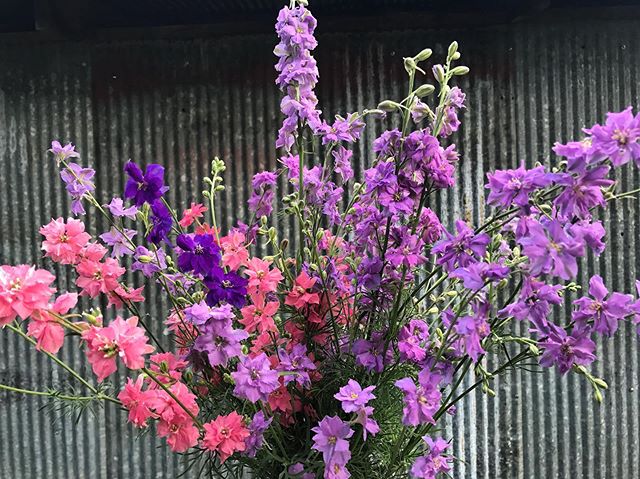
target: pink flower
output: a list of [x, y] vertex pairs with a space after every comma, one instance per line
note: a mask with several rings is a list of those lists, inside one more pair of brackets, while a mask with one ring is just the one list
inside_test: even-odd
[[251, 333], [257, 331], [260, 333], [267, 331], [277, 332], [277, 328], [273, 320], [273, 315], [278, 311], [280, 303], [277, 301], [271, 301], [267, 302], [264, 295], [256, 295], [252, 297], [253, 304], [246, 306], [241, 309], [242, 317], [239, 321], [244, 327], [247, 333]]
[[243, 417], [234, 411], [225, 416], [219, 416], [214, 420], [204, 425], [205, 433], [204, 439], [202, 444], [207, 449], [211, 451], [215, 451], [219, 453], [221, 463], [225, 462], [227, 458], [235, 452], [240, 452], [245, 450], [245, 439], [250, 435], [249, 431], [243, 423]]
[[151, 405], [159, 419], [157, 427], [158, 436], [167, 438], [167, 442], [174, 452], [183, 452], [196, 445], [199, 437], [199, 429], [194, 425], [192, 417], [181, 406], [186, 407], [194, 416], [198, 414], [199, 408], [197, 404], [195, 395], [191, 393], [185, 384], [178, 382], [169, 387], [171, 392], [179, 401], [182, 405], [180, 405], [168, 394], [163, 390], [159, 388], [155, 389], [156, 396]]
[[156, 390], [142, 390], [144, 379], [143, 375], [139, 375], [134, 383], [130, 377], [123, 389], [118, 395], [118, 399], [122, 402], [124, 407], [129, 411], [128, 420], [136, 426], [142, 428], [147, 426], [147, 420], [151, 417], [155, 417], [151, 407], [156, 396]]
[[118, 317], [106, 327], [92, 327], [81, 334], [87, 345], [87, 357], [100, 382], [117, 370], [116, 357], [120, 357], [127, 367], [134, 370], [144, 367], [144, 355], [152, 352], [155, 348], [148, 344], [148, 340], [143, 329], [137, 326], [138, 318], [134, 316], [126, 320]]
[[203, 217], [203, 213], [207, 211], [207, 208], [201, 204], [197, 204], [192, 202], [190, 208], [184, 210], [182, 219], [179, 221], [179, 225], [183, 228], [186, 228], [193, 224], [196, 219]]
[[307, 291], [315, 285], [316, 279], [308, 276], [306, 272], [302, 271], [295, 281], [295, 284], [292, 290], [288, 294], [285, 300], [285, 304], [295, 307], [296, 309], [300, 309], [309, 304], [319, 304], [320, 300], [318, 293], [311, 293]]
[[108, 296], [108, 305], [113, 305], [117, 308], [121, 308], [125, 303], [130, 304], [130, 303], [143, 302], [145, 299], [142, 293], [144, 290], [144, 286], [135, 289], [124, 285], [119, 285], [116, 289], [110, 292]]
[[222, 264], [230, 269], [230, 270], [235, 271], [241, 266], [246, 265], [247, 261], [249, 257], [249, 253], [245, 246], [245, 236], [242, 232], [234, 231], [219, 240], [223, 251], [222, 260]]
[[62, 346], [64, 341], [64, 329], [56, 316], [67, 314], [77, 303], [78, 293], [66, 293], [58, 297], [49, 309], [36, 311], [32, 314], [32, 320], [28, 326], [27, 334], [33, 337], [37, 340], [36, 349], [43, 350], [55, 355]]
[[179, 453], [183, 452], [196, 445], [200, 434], [198, 428], [194, 425], [192, 420], [184, 411], [183, 414], [177, 416], [173, 422], [160, 421], [157, 426], [157, 433], [159, 437], [166, 437], [168, 444], [173, 452]]
[[85, 226], [81, 221], [69, 218], [66, 224], [63, 218], [59, 218], [41, 227], [39, 231], [46, 238], [42, 243], [42, 248], [45, 252], [45, 256], [49, 257], [55, 262], [63, 264], [74, 264], [78, 262], [78, 256], [90, 239], [90, 235], [84, 231]]
[[0, 266], [0, 326], [4, 326], [12, 321], [18, 316], [23, 319], [28, 318], [35, 310], [47, 309], [49, 300], [55, 289], [49, 286], [56, 278], [46, 270], [37, 269], [28, 265], [10, 266]]
[[107, 252], [107, 249], [103, 246], [101, 244], [92, 242], [87, 244], [79, 254], [78, 257], [78, 263], [85, 261], [90, 261], [99, 262], [104, 256]]
[[76, 267], [79, 276], [76, 281], [77, 286], [83, 289], [82, 294], [87, 295], [93, 298], [97, 296], [101, 293], [107, 294], [116, 290], [119, 286], [118, 278], [124, 274], [126, 270], [113, 258], [108, 258], [103, 262], [95, 261], [88, 259], [83, 259]]
[[189, 364], [171, 352], [167, 352], [165, 353], [158, 353], [151, 356], [150, 359], [151, 364], [150, 368], [156, 375], [158, 379], [166, 384], [178, 381], [182, 378], [182, 370]]
[[249, 277], [248, 285], [248, 289], [265, 294], [271, 292], [275, 292], [279, 283], [284, 279], [282, 274], [278, 268], [274, 268], [270, 270], [271, 261], [267, 261], [259, 258], [254, 257], [247, 262], [245, 273]]

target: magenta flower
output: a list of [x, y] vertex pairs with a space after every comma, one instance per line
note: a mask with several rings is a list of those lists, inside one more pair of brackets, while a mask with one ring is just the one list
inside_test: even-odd
[[363, 389], [358, 382], [350, 378], [347, 385], [340, 388], [339, 392], [334, 395], [335, 398], [341, 402], [342, 409], [347, 413], [356, 412], [368, 404], [368, 402], [376, 398], [371, 392], [375, 390], [375, 386], [369, 386]]
[[435, 479], [441, 474], [448, 475], [451, 469], [452, 458], [443, 454], [446, 449], [450, 446], [448, 442], [441, 438], [436, 438], [435, 440], [428, 436], [424, 436], [423, 439], [427, 447], [427, 453], [417, 458], [411, 469], [411, 477], [417, 479]]
[[521, 207], [528, 207], [531, 194], [537, 190], [546, 187], [551, 183], [551, 179], [545, 172], [543, 166], [539, 166], [529, 170], [525, 169], [524, 162], [516, 170], [498, 170], [493, 173], [487, 173], [488, 182], [484, 187], [490, 190], [487, 200], [488, 203], [493, 205], [507, 207], [514, 205]]
[[591, 134], [593, 149], [610, 158], [613, 165], [618, 166], [622, 165], [633, 159], [636, 163], [640, 164], [640, 146], [637, 141], [640, 137], [640, 115], [633, 116], [632, 107], [631, 106], [618, 113], [608, 113], [605, 125], [604, 126], [597, 124], [590, 129], [585, 130], [585, 132]]
[[633, 298], [631, 296], [615, 292], [610, 295], [608, 300], [604, 299], [610, 294], [604, 285], [602, 277], [595, 275], [591, 277], [589, 284], [589, 293], [594, 299], [583, 297], [578, 299], [573, 303], [579, 308], [573, 312], [572, 318], [576, 323], [582, 327], [587, 326], [591, 321], [593, 324], [593, 330], [605, 336], [610, 336], [614, 334], [618, 327], [618, 322], [623, 319], [631, 313], [630, 307]]
[[344, 421], [337, 416], [325, 416], [319, 423], [317, 427], [311, 428], [315, 434], [312, 439], [314, 443], [312, 449], [316, 450], [322, 453], [324, 462], [327, 466], [332, 463], [344, 465], [348, 462], [351, 456], [348, 439], [351, 438], [354, 432], [350, 427], [348, 423]]
[[426, 343], [429, 338], [429, 330], [426, 322], [418, 319], [413, 319], [406, 325], [402, 327], [398, 335], [398, 349], [400, 353], [400, 359], [403, 361], [412, 361], [416, 363], [422, 362], [426, 356]]
[[261, 353], [253, 358], [246, 358], [237, 364], [237, 370], [231, 374], [235, 382], [234, 395], [239, 398], [248, 400], [254, 403], [260, 400], [267, 403], [269, 394], [276, 390], [280, 385], [278, 378], [278, 371], [271, 369], [270, 362], [265, 353]]
[[534, 330], [541, 334], [548, 334], [548, 325], [547, 318], [551, 309], [551, 305], [557, 305], [562, 303], [562, 297], [558, 294], [562, 289], [562, 285], [549, 285], [543, 282], [529, 278], [524, 281], [518, 301], [509, 305], [499, 312], [500, 315], [510, 315], [519, 320], [528, 320], [534, 325]]
[[440, 407], [441, 393], [439, 389], [439, 384], [442, 378], [438, 375], [432, 373], [427, 367], [418, 374], [418, 387], [412, 378], [404, 378], [395, 382], [395, 386], [399, 388], [404, 394], [403, 424], [407, 426], [415, 426], [428, 423], [435, 424], [434, 415]]
[[370, 371], [381, 372], [386, 364], [393, 359], [391, 348], [387, 348], [385, 356], [382, 355], [385, 350], [385, 344], [384, 335], [379, 332], [375, 332], [372, 336], [371, 340], [359, 339], [354, 342], [352, 349], [357, 364], [365, 368]]
[[465, 288], [472, 290], [479, 290], [483, 288], [487, 282], [497, 282], [509, 276], [510, 272], [510, 268], [496, 263], [489, 263], [479, 262], [470, 264], [466, 267], [462, 268], [458, 268], [451, 272], [450, 276], [456, 278], [461, 279]]
[[561, 374], [566, 374], [575, 365], [588, 365], [596, 359], [595, 352], [596, 345], [590, 338], [589, 330], [586, 328], [574, 328], [570, 336], [567, 334], [566, 330], [553, 323], [548, 323], [549, 333], [546, 339], [539, 342], [539, 346], [544, 350], [539, 360], [540, 366], [547, 367], [556, 366]]
[[456, 220], [456, 227], [457, 235], [453, 235], [445, 230], [446, 238], [436, 243], [432, 249], [432, 253], [440, 255], [437, 261], [438, 264], [445, 265], [448, 270], [452, 270], [458, 266], [464, 267], [476, 261], [484, 256], [487, 247], [490, 241], [490, 237], [484, 233], [476, 235], [472, 229], [462, 220]]
[[480, 355], [486, 352], [482, 347], [481, 342], [490, 332], [490, 326], [483, 316], [466, 316], [459, 318], [455, 324], [455, 331], [461, 338], [465, 353], [476, 363]]
[[564, 174], [556, 180], [557, 184], [564, 186], [562, 193], [555, 199], [554, 203], [557, 208], [559, 213], [564, 217], [569, 218], [576, 216], [580, 218], [591, 218], [591, 209], [597, 206], [604, 206], [606, 203], [602, 192], [602, 188], [606, 188], [614, 184], [614, 181], [607, 178], [609, 166], [601, 165], [578, 175]]

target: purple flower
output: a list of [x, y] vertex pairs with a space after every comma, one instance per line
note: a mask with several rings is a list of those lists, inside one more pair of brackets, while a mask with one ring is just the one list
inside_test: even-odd
[[579, 308], [573, 312], [572, 319], [581, 327], [587, 327], [589, 322], [593, 322], [593, 330], [605, 336], [610, 336], [614, 334], [618, 327], [618, 322], [631, 314], [630, 308], [632, 300], [631, 296], [615, 292], [610, 295], [609, 299], [605, 300], [609, 293], [607, 289], [604, 285], [602, 277], [595, 275], [591, 277], [589, 284], [589, 293], [594, 299], [583, 297], [578, 299], [573, 303]]
[[378, 202], [389, 217], [397, 214], [409, 215], [413, 212], [414, 202], [411, 196], [411, 192], [396, 182], [396, 183], [379, 192], [378, 197]]
[[597, 255], [601, 254], [605, 248], [605, 244], [603, 241], [606, 232], [600, 221], [591, 222], [590, 220], [582, 220], [574, 223], [569, 226], [569, 232], [578, 242], [583, 243], [591, 248], [593, 252]]
[[332, 157], [333, 155], [335, 165], [334, 170], [341, 175], [343, 181], [346, 182], [353, 178], [354, 174], [351, 164], [351, 159], [353, 155], [353, 152], [340, 145], [332, 153]]
[[72, 199], [71, 210], [74, 215], [82, 215], [86, 213], [81, 200], [96, 189], [92, 179], [95, 175], [95, 170], [88, 168], [83, 168], [79, 165], [73, 162], [68, 164], [67, 168], [60, 171], [60, 176], [66, 185], [66, 189]]
[[428, 207], [422, 209], [418, 223], [418, 229], [419, 235], [426, 244], [432, 244], [440, 238], [444, 229], [436, 213]]
[[256, 217], [269, 216], [273, 210], [274, 188], [277, 182], [277, 176], [275, 173], [268, 171], [263, 171], [253, 176], [252, 185], [253, 190], [248, 202], [249, 210], [254, 213]]
[[399, 243], [394, 242], [394, 246], [389, 248], [387, 252], [386, 258], [393, 267], [397, 267], [404, 266], [408, 268], [412, 268], [426, 261], [426, 257], [422, 253], [424, 247], [424, 243], [421, 238], [414, 234], [410, 234], [408, 228], [405, 227], [392, 231], [392, 236], [395, 236]]
[[549, 334], [544, 340], [539, 342], [539, 346], [544, 350], [539, 361], [540, 365], [544, 367], [550, 367], [555, 364], [561, 374], [566, 374], [575, 365], [587, 365], [594, 361], [596, 357], [594, 353], [596, 345], [590, 338], [589, 330], [585, 328], [574, 328], [570, 335], [562, 328], [553, 323], [549, 323]]
[[75, 151], [75, 146], [70, 143], [67, 144], [63, 147], [59, 141], [55, 140], [51, 142], [51, 149], [47, 150], [52, 153], [53, 153], [57, 164], [59, 165], [61, 161], [63, 161], [71, 157], [80, 157], [79, 153]]
[[143, 246], [139, 246], [135, 249], [134, 258], [136, 260], [132, 265], [132, 271], [141, 271], [145, 277], [150, 277], [154, 274], [167, 268], [166, 257], [164, 250], [158, 248], [154, 253]]
[[185, 320], [199, 327], [205, 326], [206, 329], [221, 330], [231, 327], [232, 322], [235, 317], [232, 306], [228, 304], [212, 307], [201, 301], [190, 306], [184, 309]]
[[169, 242], [168, 237], [169, 234], [173, 225], [173, 220], [171, 214], [162, 201], [158, 200], [151, 205], [151, 213], [150, 220], [152, 227], [147, 236], [146, 239], [154, 244], [158, 244], [163, 241]]
[[114, 227], [112, 227], [109, 232], [104, 233], [99, 236], [107, 245], [112, 246], [112, 256], [118, 258], [124, 255], [130, 255], [134, 254], [134, 246], [132, 240], [137, 233], [136, 231], [127, 229], [126, 228], [121, 231]]
[[526, 170], [523, 162], [520, 167], [514, 170], [498, 170], [493, 173], [487, 173], [488, 182], [484, 187], [490, 190], [487, 200], [489, 204], [506, 207], [513, 205], [521, 207], [528, 207], [531, 193], [547, 186], [551, 183], [551, 179], [545, 172], [543, 166], [539, 166], [530, 170]]
[[363, 339], [356, 340], [353, 345], [352, 350], [356, 360], [356, 364], [361, 366], [370, 371], [374, 371], [380, 373], [384, 369], [384, 365], [388, 363], [392, 358], [392, 353], [391, 348], [388, 348], [384, 357], [383, 354], [385, 347], [385, 342], [384, 335], [380, 332], [374, 332], [370, 341]]
[[606, 178], [609, 171], [609, 166], [602, 165], [577, 175], [565, 174], [556, 180], [557, 184], [564, 186], [563, 190], [555, 200], [554, 203], [561, 215], [566, 218], [572, 218], [574, 215], [580, 218], [591, 218], [590, 209], [596, 206], [603, 206], [607, 203], [602, 193], [602, 189], [611, 186], [615, 182]]
[[237, 371], [230, 374], [235, 382], [234, 395], [239, 398], [248, 400], [254, 403], [260, 400], [264, 402], [268, 401], [268, 396], [279, 387], [278, 374], [276, 370], [271, 369], [269, 360], [263, 352], [254, 358], [245, 357], [237, 366]]
[[447, 231], [445, 231], [447, 238], [436, 243], [432, 249], [432, 253], [440, 255], [437, 261], [438, 264], [445, 265], [450, 272], [458, 266], [463, 267], [475, 262], [484, 256], [487, 247], [490, 242], [490, 238], [487, 234], [483, 233], [476, 235], [472, 229], [462, 220], [456, 220], [456, 227], [457, 233], [456, 237]]
[[363, 438], [365, 442], [367, 439], [367, 435], [370, 434], [374, 436], [381, 430], [377, 422], [371, 417], [375, 408], [367, 406], [361, 408], [356, 412], [357, 416], [354, 422], [361, 425], [363, 428]]
[[319, 423], [317, 427], [311, 428], [315, 434], [312, 439], [314, 443], [312, 449], [316, 450], [322, 453], [324, 462], [327, 466], [332, 463], [344, 465], [350, 460], [351, 456], [348, 439], [352, 437], [354, 431], [350, 428], [348, 423], [344, 421], [337, 416], [325, 416]]
[[113, 216], [118, 217], [125, 217], [135, 222], [138, 209], [135, 205], [128, 208], [124, 208], [124, 204], [122, 199], [117, 197], [112, 199], [110, 203], [105, 207], [110, 211]]
[[373, 151], [380, 156], [388, 157], [390, 156], [394, 156], [395, 152], [399, 149], [401, 142], [402, 134], [397, 128], [392, 130], [388, 130], [382, 133], [373, 143]]
[[567, 170], [571, 172], [584, 172], [587, 166], [598, 162], [602, 160], [604, 156], [592, 148], [592, 142], [591, 138], [587, 138], [581, 141], [572, 141], [565, 144], [555, 143], [553, 150], [557, 155], [567, 158]]
[[358, 140], [365, 126], [365, 124], [360, 118], [357, 112], [348, 114], [346, 119], [336, 115], [336, 121], [330, 126], [324, 122], [322, 129], [323, 136], [322, 141], [323, 145], [332, 142], [344, 141], [349, 142], [354, 142]]
[[226, 367], [230, 358], [242, 356], [242, 348], [241, 341], [248, 339], [248, 333], [243, 330], [238, 330], [234, 329], [229, 325], [222, 327], [211, 322], [204, 327], [200, 327], [200, 333], [196, 339], [193, 348], [197, 351], [206, 353], [210, 364], [213, 367], [221, 365]]
[[553, 220], [544, 226], [537, 222], [532, 222], [529, 227], [527, 236], [522, 237], [518, 240], [523, 247], [523, 254], [529, 258], [529, 271], [534, 276], [539, 276], [547, 273], [568, 280], [576, 276], [577, 272], [577, 258], [583, 255], [584, 247], [579, 241], [569, 235], [559, 220]]
[[366, 290], [375, 290], [380, 287], [382, 270], [383, 270], [383, 263], [381, 259], [377, 257], [371, 258], [365, 257], [360, 264], [358, 268], [358, 283]]
[[403, 361], [412, 361], [416, 363], [421, 363], [426, 357], [425, 343], [429, 340], [429, 331], [428, 326], [425, 321], [417, 319], [413, 319], [406, 325], [402, 327], [398, 335], [398, 349], [400, 353], [400, 359]]
[[285, 373], [284, 378], [285, 385], [295, 381], [302, 387], [310, 386], [311, 383], [309, 375], [309, 371], [314, 371], [316, 367], [312, 360], [307, 355], [307, 349], [305, 345], [301, 344], [295, 344], [289, 354], [284, 350], [279, 350], [278, 354], [279, 360], [279, 364], [278, 368], [280, 372]]
[[334, 395], [335, 398], [341, 402], [342, 409], [347, 413], [356, 412], [365, 406], [370, 401], [377, 397], [371, 393], [375, 390], [375, 386], [369, 386], [363, 389], [358, 382], [350, 378], [347, 385], [340, 388], [339, 392]]
[[124, 198], [133, 199], [136, 206], [141, 206], [145, 203], [152, 204], [159, 200], [168, 189], [164, 184], [164, 167], [157, 164], [151, 164], [147, 165], [144, 175], [139, 166], [130, 160], [123, 168], [129, 177], [125, 187]]
[[207, 304], [212, 306], [224, 301], [238, 308], [242, 307], [246, 301], [247, 288], [248, 280], [233, 272], [224, 273], [222, 269], [217, 269], [209, 276], [205, 277], [204, 282], [208, 289], [206, 300]]
[[524, 281], [518, 301], [507, 306], [498, 313], [501, 315], [510, 315], [519, 320], [529, 320], [534, 326], [534, 330], [541, 334], [548, 334], [548, 325], [547, 318], [551, 309], [551, 305], [558, 305], [562, 303], [562, 297], [558, 294], [562, 289], [562, 285], [549, 285], [544, 282], [529, 278]]
[[418, 457], [411, 468], [411, 477], [415, 479], [435, 479], [441, 474], [447, 475], [451, 470], [451, 463], [453, 459], [443, 454], [446, 449], [450, 446], [448, 442], [441, 438], [437, 438], [434, 440], [428, 436], [424, 436], [423, 439], [427, 447], [427, 451], [425, 455]]
[[205, 276], [212, 274], [216, 269], [220, 269], [221, 254], [219, 248], [215, 242], [212, 234], [181, 234], [176, 237], [176, 243], [180, 250], [178, 254], [178, 266], [181, 271], [186, 272], [192, 271], [196, 273]]
[[435, 187], [443, 189], [453, 186], [455, 182], [455, 165], [451, 162], [457, 160], [457, 153], [455, 150], [455, 145], [451, 145], [445, 150], [439, 147], [438, 151], [426, 164], [424, 168], [426, 174]]
[[434, 415], [440, 407], [441, 393], [439, 389], [439, 385], [441, 378], [439, 375], [431, 373], [426, 367], [418, 374], [418, 387], [412, 378], [407, 378], [401, 379], [395, 382], [395, 386], [399, 388], [404, 395], [403, 424], [407, 426], [414, 426], [427, 423], [435, 424]]
[[264, 412], [260, 411], [254, 415], [248, 428], [250, 433], [249, 437], [245, 439], [245, 445], [246, 447], [244, 453], [250, 457], [254, 457], [263, 444], [263, 439], [264, 433], [269, 427], [273, 419], [274, 418], [265, 418]]
[[456, 278], [461, 279], [465, 288], [472, 290], [479, 290], [483, 288], [486, 282], [497, 282], [509, 276], [510, 272], [510, 268], [497, 263], [486, 263], [480, 262], [470, 264], [466, 267], [462, 268], [458, 268], [451, 272], [450, 276]]
[[479, 357], [486, 352], [482, 347], [481, 342], [490, 332], [490, 327], [485, 318], [479, 315], [469, 316], [460, 317], [455, 324], [455, 331], [461, 338], [465, 353], [472, 359], [474, 363], [477, 363]]
[[640, 146], [637, 141], [640, 137], [640, 115], [633, 116], [632, 107], [630, 106], [621, 112], [617, 113], [608, 113], [606, 122], [604, 126], [597, 124], [590, 129], [584, 131], [592, 135], [592, 143], [593, 149], [611, 158], [611, 161], [614, 166], [619, 166], [628, 162], [632, 159], [640, 165]]

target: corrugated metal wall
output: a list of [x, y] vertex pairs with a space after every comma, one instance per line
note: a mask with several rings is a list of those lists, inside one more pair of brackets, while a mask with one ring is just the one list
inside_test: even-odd
[[[271, 52], [276, 38], [267, 35], [252, 37], [101, 41], [77, 43], [4, 40], [0, 47], [0, 263], [42, 262], [39, 250], [38, 226], [68, 211], [68, 202], [53, 164], [45, 152], [52, 137], [75, 142], [85, 161], [97, 168], [97, 187], [104, 201], [123, 188], [121, 168], [126, 159], [165, 164], [171, 181], [170, 199], [173, 204], [190, 202], [202, 187], [198, 183], [214, 154], [227, 160], [226, 190], [222, 214], [228, 227], [232, 218], [244, 215], [249, 178], [257, 170], [276, 166], [272, 145], [277, 128], [279, 95], [275, 88]], [[544, 20], [470, 31], [424, 31], [323, 35], [317, 55], [321, 72], [320, 96], [323, 110], [330, 114], [368, 107], [387, 97], [402, 98], [404, 79], [401, 59], [428, 45], [441, 54], [450, 40], [457, 39], [472, 73], [462, 84], [470, 101], [457, 142], [463, 158], [456, 188], [441, 197], [438, 207], [445, 222], [467, 211], [478, 221], [484, 214], [483, 199], [484, 171], [515, 166], [521, 159], [549, 161], [552, 142], [578, 135], [580, 128], [602, 119], [606, 111], [638, 103], [637, 75], [640, 64], [640, 21], [629, 18], [610, 20]], [[593, 403], [588, 385], [579, 378], [515, 372], [496, 383], [497, 399], [469, 396], [448, 428], [454, 439], [456, 456], [463, 460], [453, 477], [476, 478], [638, 478], [640, 431], [640, 345], [631, 325], [625, 325], [614, 339], [598, 348], [604, 360], [595, 366], [595, 372], [608, 380], [610, 388], [601, 407]], [[57, 413], [52, 416], [39, 410], [46, 402], [1, 393], [0, 398], [0, 478], [174, 478], [181, 464], [150, 434], [137, 441], [122, 413], [111, 407], [82, 417], [78, 423]], [[631, 292], [640, 268], [638, 253], [640, 224], [636, 202], [615, 205], [607, 214], [610, 247], [601, 258], [587, 261], [579, 280], [585, 284], [591, 272], [600, 271], [615, 289]], [[0, 334], [0, 383], [27, 385], [37, 389], [70, 384], [67, 377], [6, 330]], [[77, 345], [69, 340], [61, 355], [89, 375]], [[164, 308], [151, 301], [147, 309], [161, 332]], [[618, 176], [625, 186], [640, 183], [638, 171]], [[365, 143], [370, 143], [380, 129], [379, 125], [368, 128]], [[100, 232], [105, 225], [89, 216], [89, 229]], [[59, 287], [65, 289], [72, 278], [61, 271]], [[368, 155], [364, 144], [357, 153], [361, 165]]]

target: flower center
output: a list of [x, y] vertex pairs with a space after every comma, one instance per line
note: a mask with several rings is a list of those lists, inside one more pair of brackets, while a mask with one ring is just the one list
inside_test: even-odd
[[612, 139], [617, 141], [619, 145], [623, 146], [627, 144], [629, 139], [628, 131], [624, 130], [616, 129], [613, 135], [612, 134]]
[[194, 249], [194, 253], [197, 254], [202, 254], [204, 252], [204, 248], [200, 245], [196, 245], [196, 247]]
[[335, 436], [330, 436], [328, 439], [328, 443], [332, 445], [335, 445], [337, 442], [337, 437]]
[[17, 278], [15, 279], [10, 281], [9, 283], [10, 289], [12, 292], [16, 292], [20, 290], [22, 285], [21, 279]]
[[59, 242], [64, 243], [68, 242], [69, 238], [69, 236], [65, 233], [63, 233], [59, 238]]

